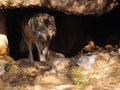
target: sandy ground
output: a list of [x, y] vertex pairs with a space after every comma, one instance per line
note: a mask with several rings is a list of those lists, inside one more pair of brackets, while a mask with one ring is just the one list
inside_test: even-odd
[[[64, 57], [64, 55], [57, 53], [52, 53], [50, 59], [45, 62], [45, 63], [38, 61], [36, 61], [32, 63], [26, 58], [15, 61], [14, 59], [9, 56], [7, 56], [7, 58], [2, 57], [1, 59], [0, 57], [0, 90], [120, 90], [120, 60], [118, 51], [112, 50], [97, 50], [99, 51], [94, 51], [89, 53], [81, 54], [71, 58], [68, 58]], [[85, 61], [78, 61], [80, 60], [84, 59], [83, 60]]]

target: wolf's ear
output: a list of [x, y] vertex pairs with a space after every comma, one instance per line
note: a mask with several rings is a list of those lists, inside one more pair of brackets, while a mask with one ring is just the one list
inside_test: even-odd
[[51, 17], [52, 21], [54, 21], [55, 23], [55, 19], [52, 15]]
[[33, 30], [31, 31], [35, 31], [34, 23], [35, 23], [33, 18], [31, 18], [28, 22], [28, 26]]

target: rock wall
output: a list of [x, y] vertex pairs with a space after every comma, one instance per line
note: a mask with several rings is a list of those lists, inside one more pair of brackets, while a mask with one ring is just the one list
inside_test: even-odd
[[46, 7], [52, 9], [53, 9], [67, 13], [74, 14], [82, 14], [86, 15], [91, 14], [102, 14], [107, 12], [114, 8], [114, 7], [118, 5], [118, 1], [116, 0], [0, 0], [0, 8], [2, 9], [11, 8], [15, 8], [30, 7]]

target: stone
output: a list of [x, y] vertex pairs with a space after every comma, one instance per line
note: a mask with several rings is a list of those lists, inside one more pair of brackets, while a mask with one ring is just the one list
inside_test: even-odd
[[116, 6], [118, 5], [118, 0], [0, 0], [0, 7], [1, 9], [12, 8], [16, 8], [31, 7], [46, 7], [52, 9], [56, 9], [54, 10], [61, 11], [66, 13], [75, 14], [82, 14], [86, 15], [91, 14], [95, 14], [93, 15], [97, 14], [99, 15], [107, 12], [111, 10]]

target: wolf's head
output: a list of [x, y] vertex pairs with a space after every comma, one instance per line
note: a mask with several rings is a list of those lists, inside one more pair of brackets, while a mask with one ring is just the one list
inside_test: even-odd
[[56, 31], [56, 29], [54, 17], [50, 15], [41, 13], [39, 14], [38, 14], [29, 19], [28, 24], [31, 29], [35, 35], [39, 38], [46, 40], [51, 40], [54, 35], [55, 37]]

